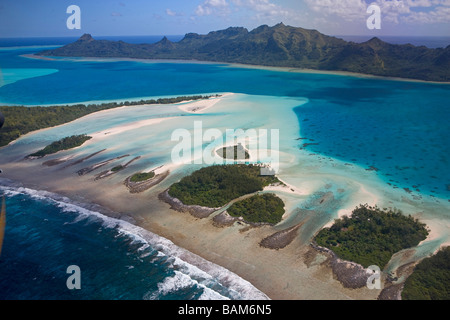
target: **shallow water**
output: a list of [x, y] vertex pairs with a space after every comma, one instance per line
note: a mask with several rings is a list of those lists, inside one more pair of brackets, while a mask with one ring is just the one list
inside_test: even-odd
[[[413, 193], [433, 195], [449, 199], [450, 195], [450, 167], [446, 153], [450, 149], [449, 129], [447, 121], [450, 85], [372, 79], [333, 75], [299, 73], [240, 68], [226, 65], [203, 63], [174, 63], [76, 59], [65, 59], [59, 58], [55, 61], [48, 61], [23, 58], [20, 54], [36, 52], [36, 48], [1, 50], [2, 68], [13, 68], [14, 73], [4, 72], [3, 77], [6, 84], [0, 87], [0, 101], [15, 104], [50, 104], [105, 100], [122, 100], [158, 96], [231, 92], [279, 97], [286, 96], [310, 101], [295, 110], [300, 123], [299, 137], [307, 138], [299, 141], [299, 147], [306, 143], [306, 150], [338, 159], [346, 162], [378, 170], [383, 179], [394, 188], [405, 188]], [[39, 76], [39, 70], [59, 70], [53, 73]], [[262, 119], [268, 115], [262, 111], [252, 117]], [[126, 117], [140, 117], [137, 112]]]
[[[171, 139], [174, 129], [187, 129], [193, 136], [195, 121], [201, 121], [204, 129], [215, 128], [225, 133], [226, 129], [277, 129], [280, 135], [279, 177], [303, 192], [300, 196], [279, 194], [290, 206], [282, 225], [289, 226], [305, 220], [298, 242], [307, 243], [317, 230], [362, 202], [383, 207], [393, 206], [422, 219], [438, 233], [433, 240], [421, 244], [412, 256], [397, 256], [390, 265], [392, 269], [406, 261], [428, 255], [450, 240], [449, 225], [450, 168], [447, 157], [450, 144], [448, 120], [450, 85], [374, 79], [337, 75], [300, 73], [237, 67], [223, 64], [150, 62], [80, 59], [59, 59], [49, 61], [24, 58], [19, 55], [36, 52], [36, 47], [0, 50], [1, 67], [16, 71], [12, 74], [3, 73], [4, 82], [0, 89], [0, 101], [12, 104], [48, 105], [91, 101], [139, 99], [151, 97], [228, 92], [241, 93], [225, 97], [203, 114], [186, 114], [175, 105], [137, 106], [93, 114], [65, 125], [25, 136], [0, 152], [0, 163], [21, 164], [24, 156], [68, 135], [77, 134], [95, 134], [142, 120], [172, 117], [159, 123], [111, 135], [106, 134], [98, 140], [48, 158], [72, 156], [77, 160], [104, 148], [108, 150], [79, 165], [76, 170], [126, 153], [130, 155], [114, 164], [125, 163], [135, 157], [142, 156], [130, 169], [134, 172], [172, 163], [171, 152], [178, 142]], [[100, 250], [102, 246], [118, 246], [122, 261], [114, 272], [131, 274], [143, 286], [132, 296], [123, 295], [115, 284], [101, 298], [202, 298], [209, 293], [234, 298], [227, 288], [203, 287], [210, 280], [190, 281], [191, 276], [164, 262], [143, 259], [137, 255], [142, 245], [131, 242], [109, 227], [104, 230], [101, 223], [89, 221], [85, 234], [79, 235], [87, 245], [98, 244], [93, 250]], [[46, 199], [28, 199], [26, 195], [9, 195], [7, 212], [31, 212], [30, 202], [37, 209], [38, 217], [24, 231], [31, 236], [20, 244], [41, 253], [46, 242], [36, 240], [45, 238], [35, 228], [52, 218], [48, 213], [56, 212], [60, 215], [61, 208], [48, 203]], [[61, 268], [69, 263], [64, 259], [49, 267], [49, 272], [33, 269], [36, 274], [60, 287], [66, 276]], [[163, 182], [164, 188], [206, 163], [172, 168], [170, 177]], [[65, 287], [40, 293], [37, 289], [28, 293], [23, 286], [7, 296], [51, 298]], [[27, 269], [20, 258], [10, 252], [9, 259], [17, 259], [17, 269], [8, 269], [9, 274], [19, 278]], [[77, 251], [57, 241], [48, 244], [53, 252]], [[333, 194], [333, 200], [322, 207], [313, 201], [328, 191]], [[79, 226], [76, 215], [65, 214], [59, 224]], [[108, 178], [114, 183], [120, 183], [132, 171], [125, 171]], [[141, 272], [155, 272], [160, 278], [146, 279]], [[49, 175], [61, 167], [43, 168]], [[75, 293], [66, 293], [66, 298], [81, 298]], [[63, 171], [74, 176], [75, 170], [71, 168]], [[91, 236], [101, 229], [100, 239]], [[44, 69], [58, 72], [39, 74]], [[11, 223], [9, 232], [14, 232], [15, 226]], [[78, 259], [87, 259], [86, 255], [77, 255]], [[105, 262], [112, 258], [105, 252]]]

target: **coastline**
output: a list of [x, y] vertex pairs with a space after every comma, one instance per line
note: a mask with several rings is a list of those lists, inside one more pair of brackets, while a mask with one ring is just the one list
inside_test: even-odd
[[[188, 273], [187, 276], [191, 277], [200, 273], [204, 273], [215, 279], [221, 284], [232, 290], [243, 300], [269, 300], [268, 296], [256, 288], [250, 283], [232, 272], [197, 255], [181, 247], [176, 245], [171, 241], [146, 229], [139, 227], [132, 215], [115, 212], [107, 208], [94, 203], [80, 202], [56, 193], [40, 190], [31, 189], [22, 183], [2, 178], [0, 178], [0, 188], [11, 194], [23, 193], [35, 198], [51, 200], [59, 206], [66, 208], [71, 212], [76, 212], [81, 218], [92, 216], [101, 219], [106, 227], [111, 227], [118, 228], [119, 232], [124, 233], [135, 241], [142, 242], [144, 247], [149, 245], [157, 250], [161, 253], [175, 259], [174, 265], [186, 269], [193, 274]], [[219, 293], [220, 299], [224, 298]], [[213, 299], [218, 298], [214, 294]]]
[[450, 84], [450, 82], [445, 82], [422, 80], [418, 79], [397, 77], [382, 76], [370, 74], [360, 73], [355, 72], [343, 71], [323, 70], [303, 68], [289, 67], [279, 67], [271, 66], [257, 65], [234, 63], [217, 63], [222, 64], [226, 64], [237, 67], [242, 68], [254, 69], [274, 71], [289, 72], [295, 73], [316, 74], [321, 74], [342, 76], [346, 76], [359, 78], [387, 80], [394, 81], [415, 82], [419, 83], [440, 84]]
[[[260, 247], [261, 240], [293, 226], [288, 224], [292, 214], [288, 212], [281, 224], [274, 226], [262, 226], [250, 229], [238, 224], [222, 228], [215, 227], [211, 215], [202, 219], [171, 209], [170, 205], [158, 199], [158, 195], [179, 179], [186, 172], [180, 172], [180, 167], [171, 168], [166, 162], [160, 171], [170, 169], [170, 174], [158, 184], [139, 194], [131, 194], [123, 184], [125, 176], [129, 176], [129, 171], [96, 181], [89, 175], [74, 178], [73, 169], [69, 171], [55, 166], [42, 169], [42, 162], [49, 161], [52, 157], [42, 159], [5, 163], [0, 159], [1, 166], [6, 169], [3, 176], [33, 189], [51, 191], [84, 203], [95, 203], [107, 209], [112, 215], [127, 216], [139, 226], [172, 241], [176, 245], [183, 248], [231, 271], [248, 281], [272, 299], [376, 299], [379, 293], [365, 288], [351, 289], [343, 287], [327, 264], [323, 255], [319, 253], [311, 253], [309, 244], [296, 237], [286, 246], [277, 250]], [[290, 177], [288, 168], [281, 166], [281, 179], [286, 186], [264, 191], [275, 191], [290, 197], [288, 207], [292, 208], [317, 190], [316, 185], [321, 185], [329, 179], [344, 185], [348, 182], [337, 173], [339, 167], [331, 172], [308, 171], [299, 176], [300, 183], [284, 177]], [[165, 127], [173, 122], [176, 128], [182, 120], [171, 116], [167, 121], [151, 122], [150, 128], [138, 125], [135, 129], [131, 124], [116, 125], [112, 127], [115, 131], [127, 126], [130, 130], [122, 131], [124, 142], [134, 131], [141, 133], [148, 129]], [[353, 186], [347, 188], [355, 190], [354, 203], [364, 199], [361, 195], [365, 189], [370, 196], [370, 191], [363, 183], [353, 182]], [[100, 146], [95, 147], [95, 141], [83, 147], [87, 155], [100, 150]], [[102, 111], [101, 116], [116, 116], [129, 109]], [[74, 155], [71, 150], [54, 156], [60, 158], [72, 154], [76, 157], [83, 157], [82, 152], [78, 148]], [[305, 153], [300, 153], [299, 160], [307, 169], [310, 161]], [[91, 120], [94, 125], [99, 116], [94, 114], [84, 117], [83, 121]], [[242, 99], [240, 95], [229, 95], [219, 100]], [[293, 127], [287, 134], [293, 140], [297, 128]], [[308, 227], [307, 223], [294, 231], [300, 233]], [[350, 203], [342, 203], [339, 207], [343, 210], [350, 207]], [[214, 108], [225, 108], [222, 104], [216, 103]], [[17, 155], [23, 151], [17, 145]], [[139, 147], [129, 150], [142, 152]], [[90, 161], [98, 163], [100, 159], [94, 158]], [[29, 133], [28, 139], [38, 133]], [[179, 109], [179, 105], [172, 105], [173, 109]], [[294, 187], [295, 192], [290, 192], [290, 186]], [[108, 140], [109, 135], [100, 135]], [[125, 154], [125, 150], [120, 150], [119, 154]], [[363, 170], [364, 175], [372, 174]], [[107, 132], [96, 128], [97, 132]], [[104, 154], [107, 159], [112, 155]], [[118, 147], [113, 144], [111, 150]], [[292, 171], [298, 170], [294, 165]], [[280, 121], [284, 124], [284, 117]], [[56, 130], [52, 128], [43, 130]], [[296, 122], [295, 118], [290, 121]]]
[[[218, 61], [189, 60], [171, 59], [149, 59], [127, 58], [112, 58], [90, 57], [58, 57], [65, 59], [82, 59], [85, 61], [132, 61], [144, 63], [182, 63], [205, 64], [211, 64], [224, 65], [229, 67], [233, 67], [264, 70], [287, 72], [293, 72], [311, 74], [323, 74], [354, 77], [372, 79], [381, 79], [395, 81], [413, 82], [435, 84], [450, 84], [450, 82], [431, 81], [409, 78], [396, 77], [382, 76], [369, 74], [345, 71], [322, 70], [293, 67], [279, 67], [273, 66], [257, 65], [238, 63]], [[35, 56], [34, 54], [30, 54], [25, 58], [34, 59], [39, 59], [48, 58], [52, 56]]]
[[[175, 217], [165, 217], [159, 214], [160, 223], [156, 224], [150, 222], [133, 210], [118, 212], [110, 208], [108, 201], [104, 202], [97, 197], [97, 201], [90, 203], [86, 195], [72, 190], [68, 192], [54, 193], [53, 188], [41, 185], [31, 184], [12, 181], [15, 185], [33, 190], [44, 190], [45, 196], [51, 194], [68, 198], [82, 208], [94, 209], [106, 217], [120, 220], [142, 228], [149, 231], [157, 238], [155, 245], [167, 242], [176, 246], [177, 256], [187, 262], [221, 280], [227, 285], [236, 281], [229, 274], [237, 275], [249, 287], [247, 299], [301, 300], [305, 299], [309, 300], [360, 299], [361, 295], [352, 289], [342, 289], [326, 266], [320, 265], [312, 267], [329, 283], [323, 283], [321, 279], [310, 279], [302, 272], [304, 267], [293, 253], [308, 254], [307, 250], [288, 252], [282, 252], [275, 250], [260, 248], [254, 252], [253, 248], [246, 247], [243, 251], [237, 249], [242, 243], [243, 234], [235, 227], [231, 235], [228, 228], [218, 228], [210, 223], [209, 218], [207, 223], [198, 226], [199, 220], [189, 214], [177, 212]], [[288, 284], [306, 283], [316, 293], [312, 295], [297, 291], [302, 287], [294, 288]], [[219, 244], [221, 247], [214, 248], [204, 242], [215, 241], [216, 237], [231, 241], [233, 245]], [[262, 228], [254, 228], [245, 236], [246, 241], [267, 230], [259, 230]], [[263, 262], [269, 257], [283, 260], [266, 267]], [[200, 232], [204, 239], [199, 239], [191, 232]], [[288, 271], [294, 273], [289, 276], [285, 276]], [[293, 265], [289, 266], [284, 265], [290, 261]], [[172, 226], [167, 229], [167, 222]], [[253, 243], [259, 247], [258, 242]], [[219, 235], [217, 230], [222, 230]], [[375, 295], [370, 299], [376, 299]], [[174, 230], [175, 225], [178, 229]], [[358, 289], [364, 291], [368, 290]]]
[[194, 102], [196, 103], [190, 103], [193, 101], [189, 101], [181, 102], [178, 104], [178, 108], [183, 111], [189, 113], [194, 114], [196, 113], [201, 114], [205, 112], [207, 110], [213, 107], [216, 103], [220, 101], [220, 98], [233, 95], [233, 93], [225, 93], [217, 97], [210, 98], [206, 100], [199, 100]]
[[197, 205], [185, 205], [178, 199], [170, 196], [167, 189], [158, 195], [158, 199], [170, 205], [170, 209], [180, 212], [184, 213], [184, 212], [188, 213], [197, 218], [201, 219], [206, 218], [214, 212], [220, 208], [212, 208], [204, 207]]

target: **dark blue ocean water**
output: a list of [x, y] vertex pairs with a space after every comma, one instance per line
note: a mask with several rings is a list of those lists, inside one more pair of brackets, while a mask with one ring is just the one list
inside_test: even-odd
[[[234, 299], [239, 299], [243, 297], [239, 292], [219, 283], [217, 279], [175, 256], [177, 247], [165, 240], [149, 233], [124, 221], [108, 218], [94, 211], [75, 205], [68, 199], [40, 191], [23, 188], [0, 186], [0, 196], [6, 196], [6, 226], [3, 247], [0, 258], [0, 300], [20, 299], [45, 300], [49, 299], [64, 300], [77, 299], [94, 300], [110, 300], [114, 299], [129, 300], [154, 299], [161, 300]], [[67, 267], [75, 265], [80, 268], [80, 289], [68, 289], [66, 282], [73, 272], [67, 273]]]
[[[134, 243], [131, 238], [121, 235], [116, 229], [103, 227], [102, 222], [92, 217], [77, 221], [79, 215], [74, 212], [66, 212], [54, 202], [49, 199], [35, 199], [26, 193], [6, 197], [7, 217], [7, 224], [3, 249], [0, 259], [0, 299], [142, 299], [148, 290], [157, 291], [158, 281], [171, 273], [166, 259], [157, 259], [157, 253], [151, 249], [138, 252], [143, 243]], [[81, 290], [69, 290], [65, 283], [70, 274], [66, 274], [67, 267], [74, 264], [79, 266], [81, 271]], [[134, 288], [137, 279], [140, 285]], [[152, 265], [151, 269], [145, 265]], [[122, 281], [124, 277], [129, 281]]]

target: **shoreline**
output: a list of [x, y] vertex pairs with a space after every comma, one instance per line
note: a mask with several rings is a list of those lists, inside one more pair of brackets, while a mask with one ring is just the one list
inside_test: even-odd
[[[241, 285], [241, 281], [231, 280], [229, 274], [239, 276], [245, 286], [248, 279], [236, 273], [232, 270], [203, 257], [197, 253], [178, 245], [167, 237], [157, 234], [149, 228], [144, 228], [135, 218], [133, 214], [119, 212], [93, 202], [80, 202], [81, 199], [75, 200], [66, 194], [59, 194], [47, 189], [35, 189], [36, 186], [13, 180], [0, 178], [0, 183], [5, 179], [7, 184], [0, 184], [5, 189], [16, 188], [19, 193], [22, 188], [24, 193], [44, 192], [43, 196], [58, 202], [64, 202], [104, 216], [102, 219], [115, 219], [143, 229], [157, 238], [160, 242], [152, 244], [159, 248], [163, 245], [168, 243], [177, 246], [176, 254], [170, 254], [208, 273], [219, 268], [220, 272], [214, 275], [226, 284]], [[332, 278], [340, 283], [344, 289], [349, 289], [353, 293], [356, 289], [365, 290], [367, 280], [370, 275], [365, 268], [354, 262], [340, 259], [332, 250], [319, 246], [314, 241], [305, 247], [314, 250], [316, 256], [324, 255], [326, 259], [319, 264], [323, 268], [329, 268], [332, 272]], [[302, 225], [302, 224], [273, 233], [260, 241], [259, 246], [273, 252], [277, 252], [287, 246], [292, 242]], [[398, 300], [403, 286], [403, 282], [386, 286], [381, 291], [373, 290], [378, 296], [373, 299]], [[248, 282], [249, 288], [243, 292], [258, 300], [273, 299], [278, 300], [287, 298], [271, 298], [269, 294], [256, 287], [252, 282]], [[217, 224], [213, 223], [214, 228], [228, 229], [232, 226], [222, 221]], [[255, 226], [243, 221], [245, 231], [254, 228], [269, 226], [265, 224]], [[169, 201], [161, 200], [171, 205], [178, 204], [179, 200], [169, 196]], [[211, 213], [204, 217], [197, 216], [189, 212], [195, 220], [209, 217]], [[204, 208], [199, 206], [189, 206], [183, 204], [182, 207], [193, 207]], [[174, 209], [184, 215], [186, 211]], [[241, 220], [233, 218], [232, 224]], [[312, 254], [309, 249], [304, 256]], [[356, 294], [352, 299], [360, 300]], [[305, 264], [314, 265], [310, 260]], [[215, 212], [219, 209], [207, 208]], [[254, 300], [248, 296], [246, 300]], [[382, 278], [387, 276], [382, 272]], [[403, 269], [409, 266], [404, 264]], [[83, 196], [82, 201], [87, 201]], [[410, 274], [413, 269], [409, 268]], [[393, 298], [394, 294], [399, 297]]]
[[83, 104], [87, 106], [92, 104], [97, 105], [113, 103], [119, 104], [120, 105], [114, 108], [100, 110], [95, 112], [99, 112], [126, 107], [135, 107], [144, 106], [163, 105], [167, 103], [146, 103], [130, 105], [125, 104], [125, 102], [137, 102], [162, 99], [170, 99], [182, 97], [203, 96], [207, 99], [191, 100], [186, 100], [167, 104], [182, 104], [197, 101], [219, 98], [223, 95], [234, 94], [229, 92], [213, 92], [211, 93], [203, 93], [184, 95], [173, 94], [173, 95], [148, 96], [136, 97], [122, 98], [112, 99], [98, 100], [94, 100], [71, 102], [66, 102], [47, 104], [28, 104], [14, 103], [4, 102], [0, 101], [0, 106], [13, 107], [58, 107], [71, 106]]
[[158, 184], [164, 180], [170, 173], [170, 171], [168, 170], [160, 174], [156, 174], [153, 178], [148, 179], [141, 182], [132, 182], [131, 179], [132, 175], [125, 179], [124, 184], [128, 189], [129, 189], [130, 193], [140, 193], [145, 191]]
[[[346, 71], [332, 70], [325, 70], [302, 68], [297, 67], [256, 65], [233, 62], [213, 61], [193, 60], [171, 59], [152, 59], [132, 58], [128, 58], [84, 57], [61, 57], [57, 56], [58, 58], [71, 59], [82, 59], [85, 61], [132, 61], [144, 63], [183, 63], [206, 64], [211, 64], [226, 65], [230, 67], [234, 67], [254, 69], [274, 71], [291, 72], [315, 74], [323, 74], [343, 76], [348, 76], [360, 78], [377, 79], [381, 79], [395, 81], [414, 82], [434, 84], [450, 84], [450, 81], [445, 82], [408, 78], [388, 76], [384, 76]], [[42, 57], [48, 58], [53, 56], [39, 56], [35, 57], [35, 54], [31, 54], [26, 57], [32, 59], [42, 59]]]
[[229, 65], [244, 68], [264, 70], [296, 73], [315, 74], [321, 74], [343, 76], [347, 76], [359, 78], [374, 79], [394, 81], [413, 82], [433, 84], [450, 84], [450, 81], [444, 82], [446, 81], [438, 82], [440, 81], [423, 80], [411, 78], [394, 77], [390, 76], [384, 76], [354, 72], [333, 70], [324, 70], [303, 68], [293, 67], [281, 67], [271, 66], [257, 65], [234, 63], [224, 63]]
[[[75, 167], [69, 172], [55, 166], [39, 170], [35, 168], [42, 168], [41, 162], [49, 159], [40, 159], [27, 162], [22, 161], [2, 164], [7, 170], [1, 175], [37, 190], [45, 190], [60, 194], [84, 203], [93, 203], [124, 216], [128, 216], [139, 226], [171, 241], [176, 245], [183, 248], [231, 271], [244, 279], [273, 299], [376, 299], [379, 294], [366, 288], [352, 289], [345, 288], [334, 276], [320, 254], [315, 254], [312, 263], [304, 263], [311, 254], [309, 244], [296, 237], [284, 247], [277, 250], [264, 248], [260, 245], [261, 240], [292, 227], [289, 220], [291, 212], [277, 227], [264, 225], [257, 228], [251, 228], [237, 224], [223, 228], [214, 227], [212, 211], [208, 216], [201, 218], [171, 209], [171, 205], [158, 199], [159, 195], [187, 172], [180, 172], [183, 166], [173, 168], [167, 162], [157, 170], [162, 171], [170, 167], [170, 174], [162, 181], [145, 192], [132, 195], [123, 184], [124, 179], [131, 172], [119, 173], [108, 178], [94, 181], [92, 175], [74, 176]], [[305, 196], [309, 196], [320, 191], [315, 185], [322, 185], [330, 180], [338, 185], [352, 181], [353, 187], [348, 189], [356, 195], [348, 202], [357, 201], [361, 195], [361, 185], [365, 186], [364, 177], [359, 180], [357, 175], [343, 178], [343, 173], [339, 171], [309, 171], [307, 165], [300, 175], [290, 177], [290, 172], [284, 172], [282, 165], [280, 180], [287, 186], [275, 191], [285, 193], [291, 198], [295, 197], [295, 204], [305, 200]], [[166, 127], [171, 123], [176, 127], [185, 119], [175, 117], [170, 120], [154, 125]], [[309, 161], [306, 152], [301, 152], [292, 158], [303, 165]], [[115, 150], [116, 155], [133, 154], [132, 150]], [[287, 232], [287, 241], [296, 231], [301, 234], [307, 224], [291, 233]], [[331, 202], [330, 206], [337, 205], [341, 208], [349, 207], [348, 203]], [[83, 151], [89, 155], [101, 149], [91, 147]], [[102, 116], [117, 115], [114, 109], [105, 112]], [[93, 159], [82, 168], [94, 163], [101, 163], [99, 159]], [[288, 191], [289, 186], [295, 186], [298, 193]], [[20, 148], [11, 146], [11, 151], [22, 152]], [[217, 108], [228, 108], [229, 105], [216, 104]], [[87, 156], [77, 151], [75, 156], [79, 158]], [[101, 154], [108, 159], [114, 156]], [[136, 131], [142, 134], [142, 126]], [[16, 155], [4, 157], [13, 159]], [[110, 130], [122, 127], [117, 125]], [[161, 163], [152, 163], [153, 167]], [[371, 175], [363, 170], [364, 175]], [[65, 157], [65, 153], [57, 157]], [[323, 199], [317, 199], [321, 204]], [[148, 163], [144, 167], [151, 167]]]
[[[42, 132], [56, 128], [62, 127], [68, 124], [72, 123], [76, 121], [81, 121], [85, 118], [90, 116], [94, 114], [98, 116], [111, 110], [123, 110], [128, 108], [137, 107], [159, 106], [164, 105], [181, 105], [188, 104], [199, 100], [185, 100], [176, 103], [172, 103], [164, 104], [157, 103], [151, 104], [147, 103], [132, 105], [124, 105], [123, 102], [125, 101], [120, 101], [118, 106], [114, 108], [100, 110], [98, 111], [86, 114], [80, 117], [64, 123], [31, 131], [20, 135], [20, 136], [6, 145], [0, 146], [0, 150], [4, 148], [14, 144], [20, 139], [36, 133]], [[162, 121], [173, 118], [171, 117], [166, 117], [164, 118], [154, 118], [145, 120], [137, 121], [133, 124], [129, 124], [123, 128], [125, 132], [129, 128], [133, 130], [141, 126], [145, 126], [160, 123], [158, 122]], [[219, 99], [223, 96], [228, 94], [221, 95], [217, 94], [216, 93], [216, 97], [208, 96], [204, 99], [200, 99], [200, 101], [206, 101], [206, 103], [211, 99]], [[13, 107], [20, 107], [31, 108], [37, 106], [27, 105], [22, 105], [18, 106], [13, 104], [9, 105], [0, 103], [0, 106]], [[78, 103], [64, 105], [60, 104], [56, 105], [40, 105], [38, 106], [56, 107], [60, 107], [80, 104]], [[90, 135], [97, 135], [92, 138], [98, 138], [102, 132], [95, 132]], [[104, 101], [102, 102], [100, 101], [99, 103], [110, 103]], [[106, 136], [109, 132], [103, 132]], [[180, 110], [185, 111], [181, 107]], [[118, 99], [117, 101], [111, 101], [117, 103]], [[83, 104], [87, 105], [87, 102]], [[117, 133], [122, 133], [120, 132], [114, 132]], [[143, 100], [141, 99], [136, 101]]]
[[[328, 267], [321, 265], [315, 267], [320, 268], [320, 272], [325, 274], [327, 281], [332, 283], [330, 288], [328, 283], [323, 284], [321, 280], [312, 280], [322, 286], [321, 293], [330, 290], [329, 295], [312, 297], [303, 295], [299, 292], [291, 292], [286, 295], [285, 288], [280, 288], [283, 283], [280, 279], [286, 279], [284, 273], [275, 275], [280, 281], [266, 283], [262, 289], [259, 274], [269, 272], [273, 281], [274, 274], [270, 267], [256, 263], [250, 259], [237, 259], [232, 257], [233, 247], [228, 248], [229, 253], [224, 255], [215, 250], [211, 251], [207, 249], [208, 254], [204, 257], [203, 246], [198, 247], [185, 241], [190, 232], [183, 232], [181, 244], [174, 236], [173, 230], [164, 230], [146, 223], [140, 216], [133, 212], [116, 211], [104, 203], [90, 202], [85, 194], [76, 194], [64, 192], [55, 192], [54, 188], [38, 186], [32, 183], [25, 183], [21, 181], [6, 179], [16, 187], [44, 193], [44, 196], [56, 196], [56, 201], [65, 201], [90, 211], [95, 211], [108, 218], [116, 219], [144, 229], [160, 239], [166, 240], [178, 247], [176, 256], [208, 273], [212, 269], [219, 269], [213, 276], [221, 279], [226, 285], [230, 280], [227, 272], [238, 276], [244, 283], [248, 282], [258, 293], [256, 299], [286, 300], [312, 299], [317, 300], [322, 299], [326, 300], [333, 299], [359, 299], [357, 290], [336, 287], [334, 276], [328, 273]], [[210, 223], [210, 219], [199, 219], [210, 224], [210, 228], [205, 228], [205, 224], [198, 229], [198, 218], [185, 213], [176, 211], [180, 226], [184, 226], [189, 223], [189, 229], [207, 231], [208, 234], [214, 233], [219, 229], [223, 230], [222, 234], [227, 234], [229, 230], [237, 228], [231, 227], [219, 228]], [[280, 252], [285, 259], [287, 255], [283, 250], [293, 250], [289, 246], [280, 250], [269, 249], [261, 247], [255, 242], [258, 248], [259, 254], [251, 254], [250, 256], [259, 260], [265, 261], [265, 253], [275, 257]], [[248, 233], [246, 237], [253, 231], [261, 231], [265, 226], [258, 228], [250, 228], [250, 233], [248, 228], [244, 226], [243, 231], [238, 231], [239, 234]], [[255, 272], [256, 265], [264, 267], [264, 271]], [[235, 245], [240, 244], [240, 239], [233, 236]], [[302, 276], [302, 272], [296, 271], [292, 277]], [[246, 270], [250, 268], [250, 273], [244, 272], [240, 269]], [[298, 263], [293, 266], [300, 267]]]
[[80, 216], [88, 214], [100, 218], [108, 225], [113, 224], [132, 238], [150, 245], [155, 249], [179, 260], [176, 264], [186, 263], [215, 278], [222, 284], [236, 291], [245, 300], [269, 300], [269, 297], [246, 280], [229, 270], [219, 265], [205, 259], [200, 256], [177, 245], [170, 240], [147, 229], [142, 228], [131, 215], [113, 211], [96, 203], [82, 202], [68, 198], [64, 195], [49, 191], [36, 189], [21, 182], [0, 178], [0, 187], [9, 190], [15, 189], [13, 193], [20, 192], [32, 196], [49, 199], [56, 202], [82, 209], [82, 212], [76, 211]]
[[317, 245], [313, 240], [310, 247], [319, 252], [324, 253], [329, 256], [329, 264], [337, 278], [341, 282], [344, 287], [349, 288], [355, 289], [360, 288], [366, 286], [368, 279], [370, 275], [363, 266], [359, 264], [354, 262], [341, 259], [337, 256], [335, 252], [327, 248]]
[[187, 205], [185, 204], [177, 198], [170, 196], [168, 192], [169, 189], [166, 190], [158, 194], [158, 199], [170, 205], [170, 209], [183, 213], [189, 213], [194, 217], [202, 219], [210, 216], [211, 214], [220, 209], [221, 208], [213, 208], [205, 207], [197, 205]]
[[[201, 114], [207, 110], [211, 108], [217, 103], [224, 97], [233, 95], [235, 93], [224, 93], [216, 97], [212, 97], [207, 99], [197, 100], [191, 100], [178, 103], [177, 105], [179, 109], [187, 113], [196, 114]], [[192, 106], [190, 105], [193, 104]]]

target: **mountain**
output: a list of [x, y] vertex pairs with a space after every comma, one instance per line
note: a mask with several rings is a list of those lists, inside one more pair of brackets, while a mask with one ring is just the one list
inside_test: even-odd
[[251, 31], [241, 27], [231, 27], [224, 30], [214, 31], [204, 35], [189, 32], [180, 42], [172, 42], [165, 37], [155, 44], [130, 44], [120, 41], [95, 40], [87, 33], [75, 42], [59, 48], [38, 53], [39, 55], [48, 56], [100, 57], [155, 59], [175, 59], [235, 63], [281, 67], [291, 67], [321, 70], [354, 72], [374, 75], [407, 78], [434, 81], [450, 81], [450, 45], [445, 48], [431, 49], [421, 46], [389, 44], [375, 37], [364, 43], [348, 42], [338, 38], [325, 35], [317, 31], [288, 26], [281, 23], [271, 27], [263, 25]]

